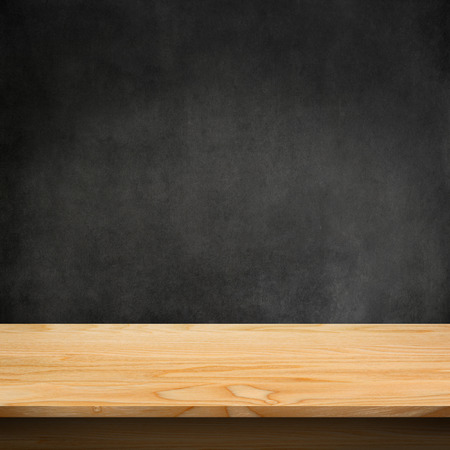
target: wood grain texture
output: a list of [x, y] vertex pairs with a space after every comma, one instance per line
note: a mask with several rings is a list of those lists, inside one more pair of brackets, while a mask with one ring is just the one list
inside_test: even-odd
[[253, 420], [237, 419], [144, 419], [140, 418], [126, 419], [59, 419], [15, 419], [0, 419], [0, 449], [11, 450], [100, 450], [104, 449], [125, 450], [137, 449], [230, 450], [234, 449], [273, 450], [313, 449], [317, 450], [354, 449], [393, 449], [450, 449], [450, 419], [385, 418], [345, 419], [328, 418], [314, 419], [310, 418]]
[[0, 325], [0, 417], [332, 417], [450, 417], [450, 325], [192, 325], [78, 325], [53, 324], [49, 325]]

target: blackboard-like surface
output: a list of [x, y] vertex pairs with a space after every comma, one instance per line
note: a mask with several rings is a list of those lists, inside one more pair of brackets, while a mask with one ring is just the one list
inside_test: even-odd
[[147, 1], [13, 0], [2, 3], [1, 30], [1, 232], [2, 240], [0, 322], [448, 322], [450, 318], [450, 137], [449, 114], [450, 97], [449, 8], [445, 0], [380, 1], [336, 0], [265, 1], [183, 0]]

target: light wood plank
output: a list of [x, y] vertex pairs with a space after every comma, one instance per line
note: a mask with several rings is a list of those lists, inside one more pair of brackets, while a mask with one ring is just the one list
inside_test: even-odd
[[390, 417], [395, 416], [450, 417], [450, 325], [199, 325], [97, 325], [50, 324], [46, 325], [0, 325], [0, 417], [173, 417]]

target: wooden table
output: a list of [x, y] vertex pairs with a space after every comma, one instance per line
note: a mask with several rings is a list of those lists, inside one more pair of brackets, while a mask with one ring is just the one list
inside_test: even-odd
[[0, 325], [0, 417], [311, 417], [450, 417], [450, 325], [220, 325], [214, 324], [180, 325], [80, 325], [53, 324], [49, 325]]

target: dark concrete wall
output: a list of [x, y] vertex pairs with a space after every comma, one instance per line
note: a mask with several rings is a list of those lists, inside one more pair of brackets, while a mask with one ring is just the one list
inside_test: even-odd
[[445, 0], [413, 1], [361, 0], [167, 0], [149, 1], [14, 0], [2, 2], [1, 48], [1, 223], [2, 243], [0, 321], [5, 322], [450, 322], [450, 113], [449, 7]]

